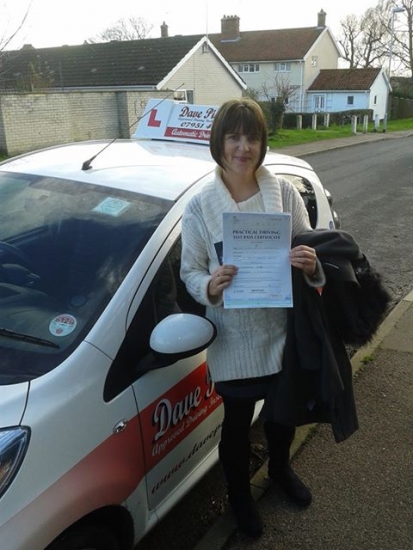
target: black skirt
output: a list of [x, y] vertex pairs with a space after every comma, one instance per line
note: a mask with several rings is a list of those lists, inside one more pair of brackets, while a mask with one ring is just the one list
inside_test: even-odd
[[270, 387], [275, 384], [278, 376], [278, 373], [266, 376], [235, 380], [216, 382], [215, 385], [216, 392], [223, 397], [227, 397], [252, 400], [256, 400], [257, 401], [265, 398]]

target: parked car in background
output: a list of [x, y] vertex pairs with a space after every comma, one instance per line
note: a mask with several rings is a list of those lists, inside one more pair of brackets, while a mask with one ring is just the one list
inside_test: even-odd
[[[204, 351], [215, 336], [215, 328], [203, 315], [203, 308], [191, 299], [179, 277], [181, 248], [180, 223], [185, 205], [200, 189], [215, 167], [207, 146], [186, 142], [135, 139], [76, 143], [45, 149], [0, 163], [0, 542], [3, 550], [111, 550], [132, 548], [215, 463], [222, 419], [221, 401], [208, 377]], [[333, 228], [336, 222], [330, 199], [311, 166], [306, 161], [268, 152], [264, 163], [272, 172], [292, 180], [304, 198], [313, 228]]]

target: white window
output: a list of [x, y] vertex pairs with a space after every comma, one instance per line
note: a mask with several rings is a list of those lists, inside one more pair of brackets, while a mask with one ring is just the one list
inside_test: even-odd
[[354, 96], [347, 96], [347, 105], [354, 105]]
[[314, 110], [317, 111], [324, 111], [325, 109], [325, 95], [315, 95], [314, 98]]
[[276, 63], [275, 64], [275, 71], [278, 72], [291, 72], [291, 63], [289, 62], [278, 62]]
[[259, 72], [260, 70], [260, 66], [259, 64], [249, 63], [245, 63], [243, 64], [239, 64], [238, 67], [238, 71], [239, 73], [246, 72], [251, 72], [249, 73], [255, 72]]
[[317, 67], [318, 65], [318, 56], [312, 56], [311, 62], [311, 66], [313, 67]]
[[375, 95], [374, 98], [374, 105], [377, 105], [377, 95]]

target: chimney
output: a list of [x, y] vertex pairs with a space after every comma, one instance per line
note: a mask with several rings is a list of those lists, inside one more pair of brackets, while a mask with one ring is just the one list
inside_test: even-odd
[[324, 28], [326, 25], [326, 13], [322, 8], [321, 10], [318, 14], [318, 23], [317, 27], [320, 27]]
[[163, 24], [161, 26], [161, 38], [164, 38], [168, 37], [168, 26], [164, 21]]
[[240, 38], [239, 26], [240, 18], [234, 15], [232, 16], [228, 16], [224, 15], [224, 16], [221, 20], [221, 41], [228, 41], [232, 40], [234, 41]]

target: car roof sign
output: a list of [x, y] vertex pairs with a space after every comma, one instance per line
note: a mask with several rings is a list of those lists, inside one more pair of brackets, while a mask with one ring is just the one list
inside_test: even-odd
[[210, 132], [213, 119], [217, 111], [218, 107], [209, 105], [193, 105], [166, 99], [161, 101], [157, 99], [152, 98], [148, 102], [144, 113], [139, 122], [133, 137], [138, 138], [165, 140], [182, 141], [196, 143], [209, 144]]

